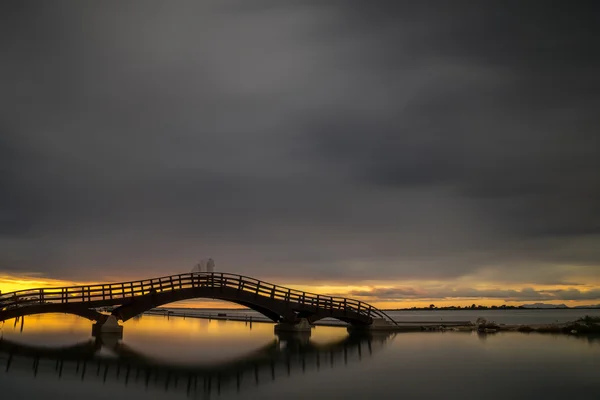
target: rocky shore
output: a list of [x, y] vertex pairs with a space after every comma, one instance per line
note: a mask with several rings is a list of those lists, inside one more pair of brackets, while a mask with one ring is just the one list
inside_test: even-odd
[[434, 327], [421, 327], [422, 330], [439, 330], [466, 331], [477, 331], [483, 333], [510, 332], [534, 332], [543, 333], [566, 334], [600, 334], [600, 318], [587, 316], [574, 321], [563, 323], [528, 325], [530, 324], [521, 325], [514, 325], [498, 324], [492, 321], [488, 321], [484, 318], [478, 318], [474, 324], [469, 326], [455, 327], [436, 326]]

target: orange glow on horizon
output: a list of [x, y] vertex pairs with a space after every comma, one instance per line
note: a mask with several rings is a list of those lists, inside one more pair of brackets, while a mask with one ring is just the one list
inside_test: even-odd
[[[534, 299], [517, 301], [498, 298], [468, 298], [462, 297], [428, 298], [424, 289], [422, 298], [410, 297], [403, 299], [388, 299], [369, 296], [358, 296], [351, 293], [358, 291], [365, 293], [379, 289], [386, 289], [396, 287], [413, 288], [448, 286], [448, 282], [414, 281], [398, 282], [398, 286], [394, 286], [394, 282], [378, 282], [370, 281], [369, 285], [359, 284], [354, 285], [329, 283], [324, 285], [283, 283], [279, 286], [320, 294], [352, 298], [363, 301], [379, 308], [389, 309], [419, 307], [428, 307], [433, 303], [436, 307], [455, 306], [467, 307], [473, 304], [485, 306], [518, 305], [531, 303], [562, 304], [572, 306], [598, 304], [600, 300], [538, 300]], [[0, 275], [0, 293], [6, 293], [14, 291], [38, 288], [59, 287], [96, 284], [100, 282], [78, 282], [34, 276]], [[245, 309], [237, 304], [224, 301], [208, 299], [191, 299], [169, 304], [162, 307]], [[521, 290], [525, 287], [537, 290], [565, 290], [573, 288], [568, 285], [518, 285], [512, 284], [500, 286], [504, 290]], [[471, 286], [481, 290], [492, 289], [497, 289], [499, 285], [483, 282], [477, 283], [473, 282]], [[596, 285], [589, 285], [575, 287], [583, 292], [600, 288]]]
[[56, 287], [77, 286], [91, 284], [86, 282], [86, 283], [63, 280], [39, 277], [21, 276], [0, 275], [0, 293], [7, 293], [15, 291], [32, 289]]

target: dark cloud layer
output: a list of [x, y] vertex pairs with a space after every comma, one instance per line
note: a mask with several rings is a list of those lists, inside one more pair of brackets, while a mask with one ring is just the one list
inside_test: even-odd
[[600, 276], [600, 101], [598, 3], [590, 1], [529, 3], [515, 2], [379, 2], [215, 2], [165, 2], [83, 4], [72, 2], [2, 4], [0, 27], [0, 272], [45, 272], [48, 276], [90, 279], [109, 275], [170, 273], [189, 268], [199, 257], [212, 255], [221, 269], [281, 279], [343, 280], [396, 278], [449, 279], [490, 270], [493, 280], [530, 283], [560, 283], [572, 279], [572, 265], [585, 272], [579, 281]]

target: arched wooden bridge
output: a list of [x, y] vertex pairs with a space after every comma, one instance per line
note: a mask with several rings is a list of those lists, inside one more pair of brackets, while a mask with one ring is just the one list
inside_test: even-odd
[[209, 298], [229, 301], [257, 311], [276, 322], [295, 323], [305, 317], [310, 323], [326, 317], [338, 319], [356, 326], [367, 326], [372, 324], [375, 319], [383, 319], [395, 323], [386, 313], [366, 303], [348, 298], [326, 296], [296, 290], [276, 285], [245, 276], [227, 273], [188, 273], [145, 280], [85, 286], [77, 286], [58, 288], [43, 288], [17, 291], [0, 295], [0, 321], [32, 314], [49, 313], [70, 313], [103, 323], [108, 316], [94, 310], [99, 307], [118, 306], [112, 313], [118, 320], [126, 321], [133, 317], [158, 306], [182, 300], [197, 298]]

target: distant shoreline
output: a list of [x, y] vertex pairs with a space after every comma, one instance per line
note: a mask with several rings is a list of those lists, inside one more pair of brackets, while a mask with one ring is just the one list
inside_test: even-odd
[[[379, 309], [386, 312], [395, 311], [503, 311], [526, 310], [600, 310], [600, 307], [541, 307], [537, 308], [531, 307], [507, 307], [503, 308], [499, 307], [493, 308], [489, 307], [473, 308], [451, 308], [442, 307], [440, 308], [411, 308], [389, 309]], [[202, 310], [234, 311], [249, 311], [252, 309], [246, 308], [230, 308], [208, 307], [174, 307], [160, 306], [161, 309]]]
[[[481, 333], [512, 332], [530, 333], [581, 334], [600, 334], [600, 317], [591, 317], [587, 316], [573, 321], [558, 323], [530, 324], [498, 324], [479, 317], [476, 322], [464, 321], [397, 321], [396, 326], [390, 326], [386, 331], [404, 332], [415, 331], [459, 331], [468, 332], [477, 331]], [[155, 308], [144, 313], [144, 315], [160, 315], [168, 317], [185, 318], [195, 318], [212, 320], [235, 321], [249, 323], [274, 323], [270, 320], [265, 318], [256, 318], [250, 315], [235, 315], [229, 314], [224, 311], [232, 311], [237, 309], [207, 309], [213, 311], [223, 311], [223, 312], [200, 314], [187, 314], [181, 310], [198, 310], [196, 309]], [[317, 321], [312, 325], [336, 327], [350, 327], [347, 323], [323, 320]]]
[[503, 311], [526, 310], [600, 310], [600, 307], [519, 307], [503, 308], [499, 307], [491, 308], [493, 307], [469, 308], [442, 308], [412, 308], [390, 309], [380, 309], [387, 312], [390, 311]]

